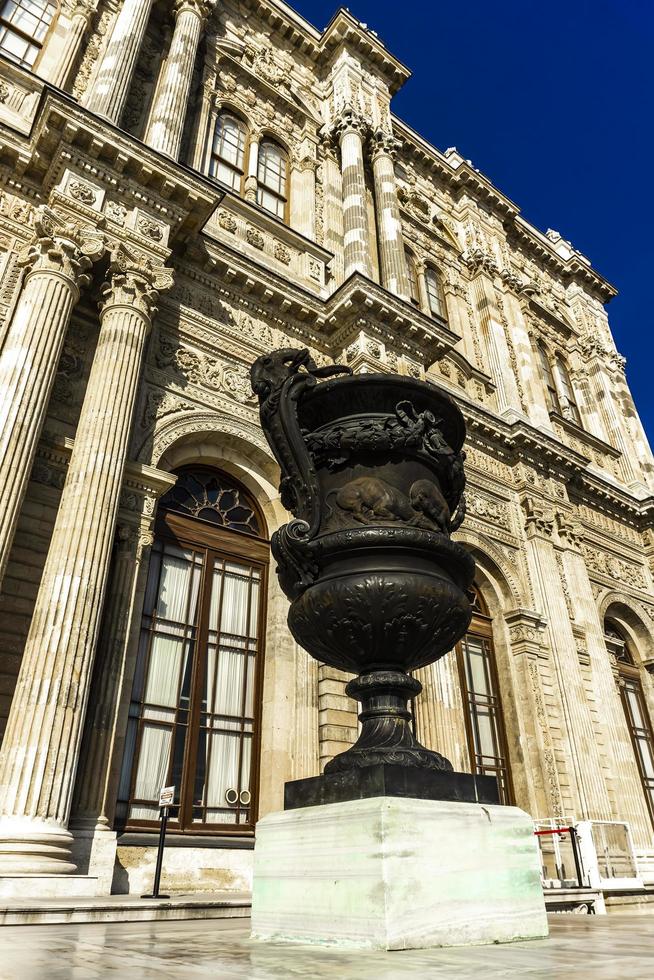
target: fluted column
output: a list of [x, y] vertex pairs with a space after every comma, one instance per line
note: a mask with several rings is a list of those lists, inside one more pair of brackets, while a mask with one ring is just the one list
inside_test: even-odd
[[102, 238], [95, 229], [64, 221], [47, 207], [41, 207], [35, 221], [35, 239], [18, 260], [26, 270], [21, 290], [0, 357], [0, 584], [5, 570], [19, 513], [45, 416], [71, 312], [79, 297], [79, 288], [88, 281], [87, 273], [94, 259], [101, 255], [104, 247]]
[[344, 242], [344, 272], [345, 278], [357, 271], [370, 278], [372, 277], [371, 248], [367, 208], [363, 148], [363, 139], [367, 126], [365, 120], [349, 106], [343, 112], [333, 127], [333, 134], [339, 141], [341, 160]]
[[153, 148], [177, 159], [181, 143], [188, 104], [188, 99], [201, 32], [210, 5], [204, 0], [175, 0], [176, 22], [169, 52], [163, 67], [153, 107], [150, 114], [144, 141]]
[[408, 301], [410, 298], [407, 266], [403, 238], [394, 166], [394, 158], [400, 144], [391, 134], [379, 129], [371, 138], [372, 161], [375, 191], [375, 202], [382, 285], [391, 292]]
[[106, 117], [112, 122], [118, 124], [126, 101], [151, 10], [153, 0], [125, 0], [116, 20], [111, 37], [93, 84], [83, 102], [88, 109]]
[[0, 865], [4, 871], [41, 874], [72, 873], [76, 868], [69, 855], [72, 837], [67, 829], [100, 616], [106, 586], [117, 511], [143, 353], [158, 289], [172, 284], [170, 272], [145, 260], [134, 260], [123, 250], [115, 253], [103, 291], [100, 333], [57, 517], [39, 589], [6, 730], [0, 762]]

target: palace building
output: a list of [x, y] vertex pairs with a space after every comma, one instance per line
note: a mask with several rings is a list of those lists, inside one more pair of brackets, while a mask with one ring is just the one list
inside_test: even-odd
[[284, 781], [313, 775], [357, 737], [356, 706], [344, 694], [346, 675], [312, 661], [292, 640], [269, 549], [270, 534], [289, 518], [278, 496], [278, 471], [261, 430], [248, 372], [254, 358], [277, 347], [307, 347], [319, 365], [342, 361], [358, 372], [398, 372], [438, 384], [456, 399], [467, 421], [468, 515], [457, 535], [477, 562], [475, 616], [457, 651], [417, 673], [425, 688], [414, 705], [417, 735], [461, 770], [497, 774], [504, 800], [525, 809], [541, 826], [584, 821], [628, 831], [641, 881], [654, 883], [654, 464], [604, 309], [616, 291], [569, 241], [527, 223], [516, 205], [453, 147], [440, 152], [393, 114], [392, 99], [410, 75], [375, 33], [341, 8], [322, 32], [278, 0], [0, 0], [0, 732], [0, 896], [138, 894], [150, 887], [158, 832], [160, 787], [176, 786], [162, 883], [177, 891], [249, 889], [256, 819], [283, 806]]

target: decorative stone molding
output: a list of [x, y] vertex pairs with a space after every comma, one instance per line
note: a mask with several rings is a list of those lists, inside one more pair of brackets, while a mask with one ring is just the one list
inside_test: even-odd
[[548, 653], [544, 646], [545, 634], [547, 624], [540, 614], [530, 610], [519, 608], [505, 613], [504, 617], [508, 628], [512, 651], [515, 656], [525, 654], [530, 657], [543, 657], [547, 659]]
[[522, 502], [524, 514], [525, 527], [528, 534], [538, 534], [551, 539], [553, 532], [555, 515], [553, 509], [547, 506], [541, 501], [533, 497], [526, 497]]
[[346, 105], [342, 109], [339, 114], [333, 122], [328, 132], [330, 137], [335, 143], [339, 143], [349, 133], [355, 132], [362, 140], [366, 138], [370, 130], [369, 121], [362, 114], [357, 111], [350, 105]]
[[497, 501], [475, 492], [471, 493], [467, 492], [467, 510], [468, 514], [488, 522], [495, 526], [503, 527], [506, 530], [513, 531], [510, 513], [508, 504]]
[[248, 366], [244, 364], [228, 364], [214, 357], [209, 357], [187, 347], [168, 342], [161, 334], [159, 340], [159, 350], [155, 357], [157, 365], [160, 369], [172, 368], [187, 381], [214, 391], [222, 391], [242, 403], [253, 402], [254, 398], [249, 381]]
[[589, 571], [639, 589], [646, 590], [648, 586], [644, 570], [640, 567], [606, 552], [601, 551], [588, 545], [582, 545], [581, 550]]

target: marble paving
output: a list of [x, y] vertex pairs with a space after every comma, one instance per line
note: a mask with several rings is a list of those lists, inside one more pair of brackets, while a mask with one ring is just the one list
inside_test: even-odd
[[84, 925], [3, 927], [0, 931], [0, 977], [4, 980], [90, 980], [97, 978], [171, 980], [175, 978], [226, 980], [366, 980], [394, 980], [432, 978], [546, 980], [650, 980], [654, 974], [654, 933], [651, 915], [619, 915], [601, 916], [550, 915], [551, 936], [548, 940], [517, 943], [512, 945], [438, 949], [423, 951], [353, 953], [302, 946], [261, 944], [249, 940], [249, 922], [207, 921], [88, 924]]

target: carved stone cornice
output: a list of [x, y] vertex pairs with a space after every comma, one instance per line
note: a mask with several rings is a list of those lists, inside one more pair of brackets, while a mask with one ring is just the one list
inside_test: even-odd
[[524, 655], [530, 658], [535, 658], [539, 657], [547, 659], [547, 653], [544, 643], [547, 624], [540, 614], [531, 610], [519, 608], [505, 612], [504, 618], [509, 630], [509, 637], [512, 651], [515, 656]]

